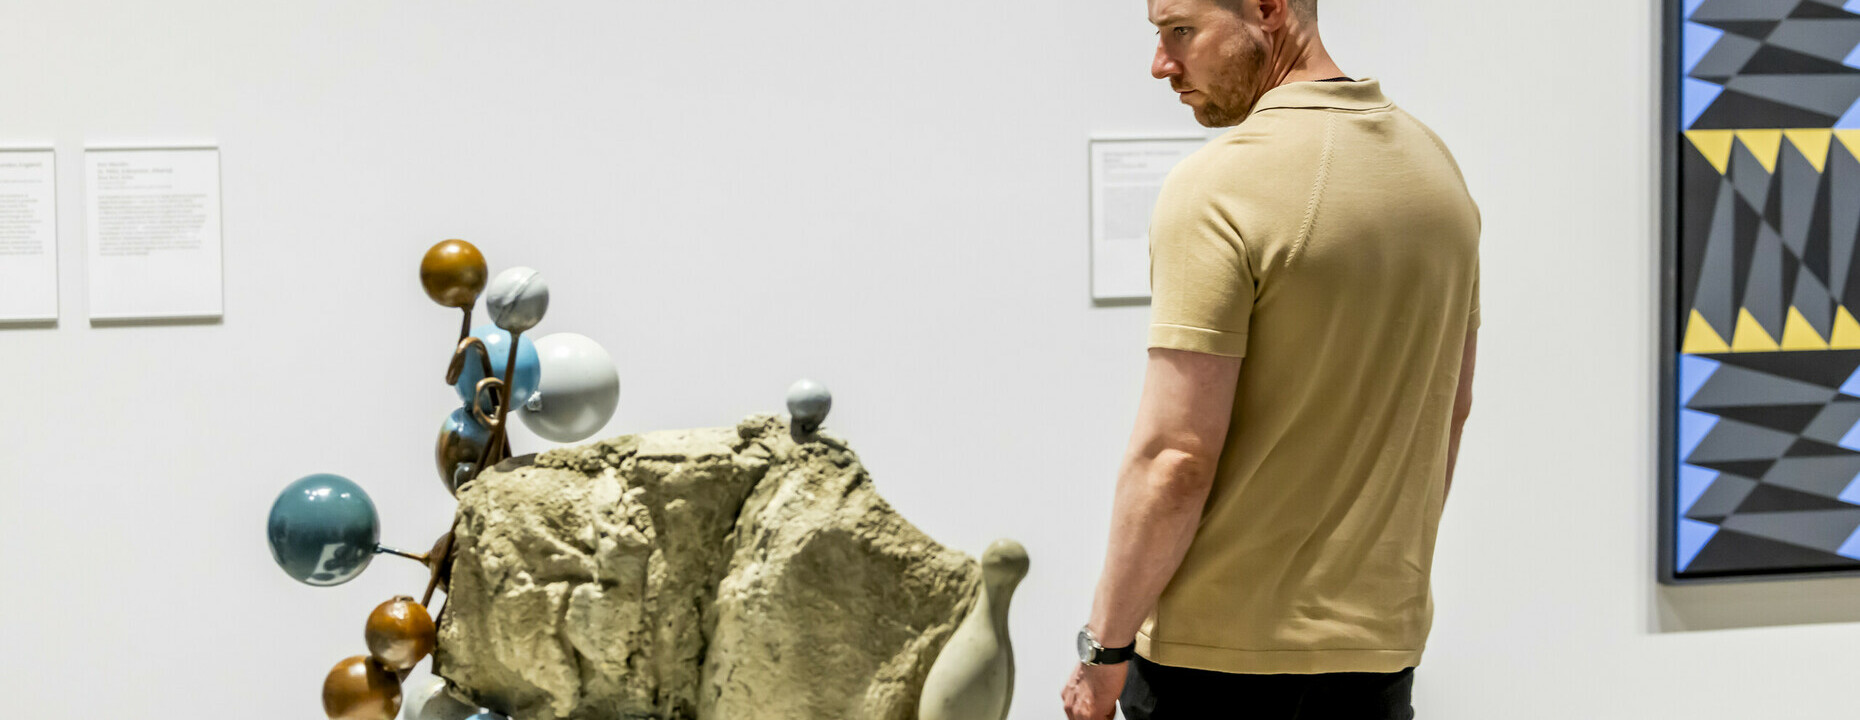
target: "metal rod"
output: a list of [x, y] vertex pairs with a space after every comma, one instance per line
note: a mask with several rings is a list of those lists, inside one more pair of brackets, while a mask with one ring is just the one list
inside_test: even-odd
[[459, 336], [459, 341], [463, 341], [465, 338], [470, 336], [470, 328], [474, 307], [475, 309], [475, 298], [473, 303], [462, 308], [463, 312], [463, 318]]
[[378, 554], [387, 554], [394, 555], [418, 561], [424, 564], [429, 562], [428, 556], [424, 554], [418, 554], [393, 548], [383, 545], [377, 544], [375, 551]]

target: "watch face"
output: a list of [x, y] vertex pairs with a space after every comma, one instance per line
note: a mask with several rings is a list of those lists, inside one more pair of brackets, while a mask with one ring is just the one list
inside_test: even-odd
[[1081, 662], [1088, 664], [1092, 662], [1095, 652], [1095, 644], [1086, 630], [1081, 630], [1077, 637], [1076, 644], [1079, 657]]

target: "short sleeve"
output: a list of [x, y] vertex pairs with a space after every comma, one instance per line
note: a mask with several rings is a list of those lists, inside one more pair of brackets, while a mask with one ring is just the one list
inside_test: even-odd
[[1182, 350], [1229, 357], [1245, 357], [1256, 284], [1239, 231], [1194, 179], [1179, 168], [1166, 182], [1153, 212], [1150, 233], [1152, 308], [1148, 347]]
[[1480, 328], [1481, 322], [1481, 292], [1479, 263], [1474, 263], [1474, 275], [1470, 300], [1470, 305], [1468, 329], [1469, 332]]

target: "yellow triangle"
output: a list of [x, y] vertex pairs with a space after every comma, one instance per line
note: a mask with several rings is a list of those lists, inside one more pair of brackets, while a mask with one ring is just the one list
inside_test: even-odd
[[1735, 134], [1734, 130], [1693, 130], [1685, 133], [1692, 143], [1713, 165], [1722, 174], [1727, 173]]
[[1732, 343], [1732, 352], [1770, 352], [1779, 350], [1778, 344], [1746, 308], [1740, 310]]
[[1828, 155], [1832, 141], [1833, 131], [1825, 129], [1793, 129], [1784, 131], [1784, 135], [1810, 162], [1818, 172], [1825, 172]]
[[1860, 349], [1860, 324], [1855, 317], [1842, 305], [1838, 308], [1831, 335], [1830, 349]]
[[1736, 135], [1748, 151], [1771, 173], [1775, 172], [1782, 141], [1782, 130], [1737, 130]]
[[1849, 154], [1854, 157], [1860, 158], [1860, 130], [1850, 129], [1838, 129], [1833, 131], [1833, 135], [1840, 140], [1842, 144], [1846, 147]]
[[[1687, 327], [1682, 352], [1689, 354], [1719, 353], [1730, 352], [1730, 347], [1709, 324], [1698, 310], [1694, 309], [1691, 313]], [[1860, 333], [1860, 325], [1856, 325], [1856, 331]]]
[[1823, 339], [1797, 308], [1792, 306], [1788, 312], [1781, 345], [1782, 350], [1828, 350], [1828, 343]]

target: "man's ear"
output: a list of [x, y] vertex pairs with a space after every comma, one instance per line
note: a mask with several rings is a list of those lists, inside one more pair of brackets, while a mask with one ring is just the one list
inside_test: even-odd
[[1268, 33], [1274, 33], [1284, 29], [1290, 21], [1290, 0], [1256, 0], [1261, 20], [1260, 21], [1261, 29]]

